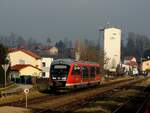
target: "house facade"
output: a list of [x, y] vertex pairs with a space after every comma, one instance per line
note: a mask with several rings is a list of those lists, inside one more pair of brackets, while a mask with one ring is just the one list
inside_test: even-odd
[[142, 64], [142, 71], [150, 71], [150, 60], [145, 60], [147, 61], [143, 61]]
[[11, 66], [18, 64], [29, 64], [33, 66], [41, 69], [41, 57], [30, 51], [22, 49], [9, 49], [9, 55]]
[[[33, 76], [40, 77], [41, 75], [41, 67], [42, 69], [41, 57], [30, 51], [23, 49], [9, 49], [9, 54], [8, 54], [10, 61], [12, 72], [11, 74], [13, 74], [10, 76], [14, 77], [25, 76]], [[18, 74], [18, 75], [16, 74], [17, 72]]]
[[126, 72], [128, 72], [128, 74], [134, 75], [138, 75], [139, 74], [138, 65], [138, 64], [135, 57], [131, 56], [127, 56], [129, 57], [125, 57], [123, 67], [124, 67]]
[[43, 57], [42, 58], [42, 76], [40, 77], [45, 78], [49, 78], [50, 76], [50, 67], [53, 60], [53, 58]]

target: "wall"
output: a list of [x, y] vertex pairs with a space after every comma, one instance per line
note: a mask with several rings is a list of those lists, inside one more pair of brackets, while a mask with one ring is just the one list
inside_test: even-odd
[[142, 64], [142, 71], [150, 70], [150, 60], [146, 61], [145, 60]]
[[27, 66], [29, 67], [24, 68], [20, 70], [20, 75], [28, 75], [35, 76], [39, 77], [41, 72], [41, 71], [33, 67]]
[[117, 68], [116, 67], [118, 66], [116, 65], [120, 63], [121, 51], [121, 31], [120, 29], [112, 28], [106, 28], [104, 31], [104, 46], [105, 58], [109, 58], [110, 59], [108, 64], [106, 68], [105, 66], [105, 68], [109, 69], [113, 67]]
[[[18, 64], [31, 64], [31, 65], [41, 69], [41, 60], [38, 60], [31, 56], [21, 51], [15, 51], [17, 52], [13, 52], [9, 53], [10, 60], [11, 62], [11, 66]], [[22, 62], [19, 61], [23, 60], [22, 61]]]

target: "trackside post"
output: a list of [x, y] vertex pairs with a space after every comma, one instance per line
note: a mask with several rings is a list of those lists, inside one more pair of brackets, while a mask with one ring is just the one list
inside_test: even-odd
[[28, 100], [27, 102], [28, 99], [27, 96], [28, 98], [29, 89], [25, 88], [27, 89], [24, 89], [24, 91], [26, 98], [26, 109], [27, 107]]

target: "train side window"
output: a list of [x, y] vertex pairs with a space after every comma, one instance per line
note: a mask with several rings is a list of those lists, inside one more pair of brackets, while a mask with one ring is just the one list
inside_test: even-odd
[[95, 67], [90, 67], [90, 75], [91, 77], [95, 77]]
[[72, 71], [72, 75], [80, 75], [80, 67], [78, 66], [74, 66]]
[[84, 66], [82, 68], [82, 76], [83, 78], [87, 78], [88, 76], [88, 68]]
[[96, 67], [96, 74], [100, 74], [100, 68], [98, 67]]

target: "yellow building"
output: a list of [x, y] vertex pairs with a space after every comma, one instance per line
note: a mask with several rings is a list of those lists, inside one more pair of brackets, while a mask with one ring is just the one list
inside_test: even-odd
[[150, 60], [146, 60], [148, 61], [143, 61], [142, 66], [142, 71], [150, 70]]
[[41, 75], [41, 65], [42, 65], [41, 61], [41, 57], [40, 57], [36, 54], [30, 51], [23, 49], [9, 49], [9, 53], [8, 55], [10, 60], [12, 72], [11, 74], [13, 75], [10, 75], [14, 77], [19, 76], [33, 76], [40, 77]]
[[17, 75], [26, 76], [33, 76], [37, 77], [40, 76], [41, 72], [41, 69], [35, 67], [31, 65], [25, 64], [17, 64], [19, 65], [15, 65], [11, 67], [11, 69], [13, 72], [17, 71], [15, 72], [19, 74]]

